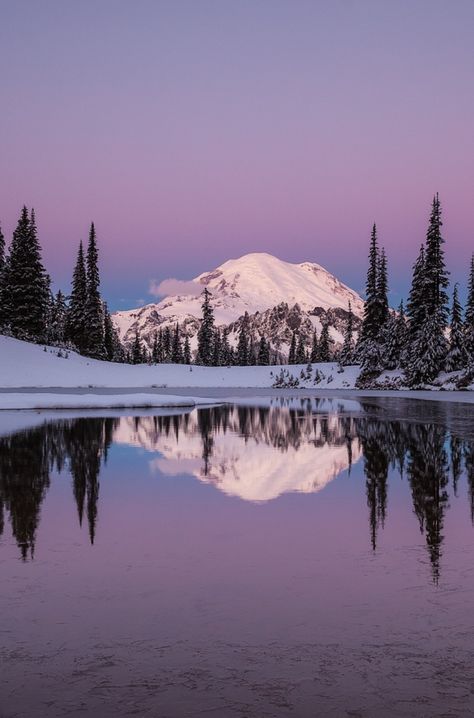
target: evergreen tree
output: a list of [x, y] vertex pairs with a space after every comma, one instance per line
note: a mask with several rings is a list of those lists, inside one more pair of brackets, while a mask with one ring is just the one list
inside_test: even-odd
[[429, 311], [437, 312], [439, 319], [444, 321], [442, 329], [444, 330], [448, 322], [448, 299], [447, 288], [449, 284], [448, 273], [445, 266], [444, 253], [443, 246], [444, 240], [441, 234], [442, 221], [441, 220], [441, 208], [438, 194], [436, 194], [433, 200], [426, 240], [426, 298]]
[[296, 358], [296, 333], [297, 332], [293, 331], [292, 337], [289, 350], [288, 363], [288, 364], [293, 365], [295, 364]]
[[241, 324], [237, 350], [236, 362], [238, 366], [245, 366], [249, 365], [251, 348], [249, 345], [249, 334], [248, 330], [249, 321], [249, 317], [246, 311]]
[[4, 294], [5, 272], [6, 261], [5, 244], [5, 240], [0, 225], [0, 330], [4, 326], [6, 322], [6, 318], [4, 308], [4, 300], [5, 302]]
[[65, 298], [61, 290], [58, 290], [56, 296], [52, 297], [50, 313], [48, 324], [48, 341], [52, 344], [63, 344], [66, 339], [66, 327], [67, 307]]
[[191, 351], [189, 337], [186, 333], [185, 338], [183, 352], [183, 360], [184, 364], [186, 364], [190, 365], [192, 360], [191, 357]]
[[464, 340], [468, 361], [471, 367], [474, 367], [474, 253], [471, 258], [470, 269], [468, 283], [468, 292], [465, 315], [464, 332]]
[[314, 329], [312, 339], [312, 345], [310, 357], [310, 362], [313, 363], [317, 363], [319, 360], [319, 350], [317, 334], [316, 329]]
[[86, 311], [87, 297], [87, 281], [83, 249], [82, 242], [80, 242], [75, 266], [72, 279], [72, 287], [66, 321], [66, 339], [72, 343], [81, 354], [85, 353], [88, 345], [88, 336], [87, 338], [88, 327]]
[[27, 208], [23, 207], [17, 226], [14, 232], [7, 263], [4, 272], [3, 306], [6, 313], [6, 322], [14, 336], [35, 341], [43, 341], [46, 336], [46, 327], [49, 298], [49, 279], [42, 263], [40, 246], [38, 241], [34, 210], [29, 218]]
[[296, 349], [295, 358], [295, 364], [303, 364], [307, 363], [307, 358], [306, 354], [304, 340], [301, 331], [299, 334], [298, 341]]
[[348, 313], [344, 335], [344, 340], [343, 345], [339, 359], [340, 364], [343, 366], [347, 366], [352, 364], [354, 360], [354, 342], [353, 338], [354, 326], [354, 316], [352, 310], [351, 302], [349, 300], [348, 307]]
[[440, 370], [440, 366], [446, 355], [446, 339], [439, 329], [441, 322], [436, 310], [435, 312], [427, 317], [418, 333], [410, 341], [408, 359], [405, 369], [405, 372], [409, 385], [414, 388], [423, 386], [430, 383], [437, 377]]
[[449, 348], [446, 360], [445, 367], [447, 371], [457, 371], [466, 366], [466, 349], [465, 351], [461, 306], [458, 297], [458, 288], [456, 283], [453, 292], [453, 298], [451, 316]]
[[171, 358], [172, 362], [177, 364], [182, 363], [183, 358], [183, 354], [179, 324], [177, 322], [175, 328], [173, 337], [172, 350]]
[[406, 351], [406, 376], [411, 386], [419, 386], [432, 382], [444, 367], [448, 349], [448, 345], [444, 334], [448, 319], [447, 293], [448, 277], [444, 261], [443, 239], [441, 233], [441, 210], [438, 194], [433, 200], [426, 240], [426, 251], [421, 250], [414, 268], [412, 285], [408, 306], [410, 340]]
[[5, 255], [6, 253], [5, 241], [4, 236], [2, 232], [1, 225], [0, 228], [0, 277], [5, 267], [5, 263], [6, 259]]
[[387, 321], [389, 317], [388, 290], [387, 265], [385, 250], [382, 248], [378, 261], [377, 272], [377, 295], [379, 318], [379, 327], [381, 328]]
[[123, 363], [127, 361], [125, 349], [121, 341], [117, 330], [113, 326], [113, 361], [119, 363]]
[[224, 327], [222, 338], [222, 364], [225, 366], [229, 366], [233, 364], [233, 352], [230, 346], [228, 336], [228, 329]]
[[366, 296], [364, 306], [364, 315], [361, 330], [361, 343], [367, 340], [376, 340], [380, 329], [380, 297], [379, 293], [383, 288], [378, 281], [379, 257], [379, 253], [376, 224], [374, 223], [371, 234], [369, 252], [369, 263], [366, 282]]
[[138, 325], [137, 324], [135, 332], [135, 337], [131, 349], [131, 363], [136, 365], [143, 362], [143, 351], [140, 336]]
[[374, 223], [371, 235], [369, 253], [369, 263], [366, 284], [366, 299], [364, 305], [364, 315], [354, 359], [358, 360], [362, 367], [362, 374], [372, 373], [381, 370], [380, 361], [384, 351], [382, 343], [385, 335], [383, 329], [389, 315], [387, 293], [387, 269], [385, 251], [379, 252], [376, 226]]
[[321, 362], [327, 362], [331, 361], [331, 341], [329, 333], [329, 326], [327, 321], [325, 321], [322, 326], [322, 329], [319, 344], [319, 353]]
[[168, 325], [163, 331], [162, 336], [162, 357], [163, 355], [162, 361], [166, 363], [170, 362], [171, 358], [172, 344], [172, 339], [171, 330]]
[[268, 343], [263, 335], [262, 335], [260, 339], [258, 351], [257, 364], [260, 365], [270, 365], [270, 348]]
[[386, 325], [386, 335], [383, 344], [384, 348], [382, 364], [385, 369], [393, 370], [402, 367], [403, 359], [407, 344], [407, 326], [404, 309], [403, 302], [401, 302], [397, 314], [390, 315]]
[[111, 316], [108, 310], [107, 304], [104, 301], [103, 308], [103, 320], [104, 324], [103, 326], [104, 348], [104, 358], [109, 361], [117, 361], [117, 345], [118, 337], [114, 328]]
[[202, 321], [198, 333], [198, 346], [197, 359], [198, 363], [208, 366], [211, 365], [213, 357], [214, 335], [214, 313], [210, 301], [211, 294], [206, 286], [202, 294], [203, 298], [202, 309]]
[[409, 322], [409, 332], [411, 340], [415, 337], [423, 325], [426, 318], [426, 270], [425, 249], [422, 243], [416, 262], [413, 267], [412, 282], [407, 305], [407, 314]]
[[94, 223], [91, 223], [87, 253], [86, 264], [87, 290], [86, 316], [87, 322], [87, 354], [92, 357], [100, 359], [104, 357], [104, 340], [102, 303], [99, 290], [100, 282], [98, 263], [98, 253], [96, 235]]

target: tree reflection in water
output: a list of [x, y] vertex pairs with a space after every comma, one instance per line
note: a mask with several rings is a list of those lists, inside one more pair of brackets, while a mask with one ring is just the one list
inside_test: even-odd
[[[360, 446], [366, 483], [366, 495], [371, 547], [376, 551], [378, 536], [387, 516], [389, 474], [396, 471], [409, 481], [413, 510], [425, 539], [435, 583], [439, 580], [445, 514], [449, 506], [449, 481], [451, 477], [453, 495], [457, 495], [460, 476], [465, 471], [468, 485], [471, 519], [474, 524], [474, 441], [472, 437], [463, 438], [449, 430], [453, 410], [442, 404], [420, 411], [420, 402], [400, 412], [400, 405], [380, 402], [362, 403], [358, 411], [323, 412], [315, 399], [285, 406], [251, 407], [227, 405], [195, 410], [192, 415], [188, 413], [132, 419], [136, 434], [146, 421], [147, 441], [155, 447], [161, 437], [174, 437], [176, 443], [191, 434], [199, 436], [201, 442], [202, 476], [212, 476], [216, 436], [230, 433], [239, 437], [243, 448], [251, 441], [271, 448], [280, 454], [303, 447], [346, 447], [348, 472], [353, 462], [354, 446]], [[7, 514], [23, 560], [34, 557], [35, 541], [42, 503], [49, 487], [51, 472], [69, 471], [80, 525], [86, 518], [91, 544], [95, 540], [98, 517], [99, 477], [120, 420], [116, 418], [79, 418], [47, 422], [41, 426], [0, 438], [0, 536]]]

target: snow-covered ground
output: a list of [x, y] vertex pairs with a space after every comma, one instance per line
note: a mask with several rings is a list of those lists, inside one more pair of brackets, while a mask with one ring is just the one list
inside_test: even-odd
[[[163, 387], [271, 387], [283, 367], [208, 367], [166, 364], [154, 365], [134, 365], [112, 363], [90, 359], [68, 351], [68, 358], [59, 357], [57, 349], [29, 343], [0, 335], [0, 388], [59, 387], [81, 387], [85, 388], [106, 387], [158, 388]], [[350, 367], [340, 374], [336, 363], [317, 364], [323, 378], [318, 387], [345, 388], [353, 387], [358, 374], [358, 367]], [[305, 366], [287, 367], [293, 376], [298, 377]]]
[[[0, 335], [0, 409], [25, 408], [102, 408], [195, 406], [197, 396], [201, 398], [201, 403], [238, 397], [250, 400], [257, 395], [295, 392], [295, 388], [283, 389], [272, 388], [282, 370], [299, 381], [299, 387], [304, 390], [346, 393], [361, 396], [387, 395], [474, 402], [474, 392], [439, 391], [421, 392], [374, 390], [354, 391], [359, 370], [357, 366], [347, 367], [341, 372], [336, 363], [329, 363], [313, 365], [310, 377], [301, 378], [301, 372], [306, 373], [306, 366], [272, 367], [204, 367], [166, 364], [153, 366], [118, 364], [89, 359], [72, 352], [67, 352], [67, 358], [58, 355], [57, 349], [29, 343]], [[452, 389], [449, 375], [444, 386], [433, 388]]]

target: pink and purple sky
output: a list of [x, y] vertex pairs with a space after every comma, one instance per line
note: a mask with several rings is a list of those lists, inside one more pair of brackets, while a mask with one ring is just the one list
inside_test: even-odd
[[158, 0], [122, 1], [0, 0], [0, 219], [8, 242], [22, 203], [36, 208], [46, 264], [56, 284], [67, 291], [78, 240], [86, 237], [90, 220], [96, 223], [100, 243], [104, 294], [112, 308], [128, 308], [153, 298], [147, 294], [150, 279], [188, 278], [248, 251], [267, 251], [289, 261], [316, 260], [358, 291], [363, 290], [369, 229], [375, 219], [390, 260], [392, 305], [407, 293], [411, 265], [424, 235], [432, 194], [439, 191], [444, 209], [447, 260], [454, 279], [465, 284], [468, 260], [474, 248], [474, 2], [470, 0], [324, 0]]

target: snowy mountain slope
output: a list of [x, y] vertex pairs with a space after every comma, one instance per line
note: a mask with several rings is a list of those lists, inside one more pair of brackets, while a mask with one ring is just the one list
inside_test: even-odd
[[[361, 297], [318, 264], [307, 262], [296, 264], [285, 262], [267, 253], [253, 253], [234, 260], [229, 260], [213, 271], [200, 274], [193, 282], [208, 288], [212, 294], [211, 302], [214, 308], [216, 324], [228, 326], [234, 323], [247, 312], [253, 318], [282, 304], [288, 305], [289, 310], [296, 306], [307, 317], [314, 317], [310, 321], [320, 329], [322, 319], [329, 312], [328, 320], [335, 340], [341, 342], [341, 332], [334, 322], [334, 311], [346, 312], [350, 300], [356, 318], [361, 318], [363, 313], [363, 301]], [[139, 309], [114, 313], [113, 319], [122, 339], [127, 343], [132, 341], [137, 325], [144, 341], [149, 345], [157, 328], [180, 323], [190, 338], [194, 338], [199, 327], [202, 300], [200, 296], [182, 295], [167, 297], [160, 302], [147, 305]], [[272, 328], [278, 333], [278, 317], [273, 317], [274, 322]]]

